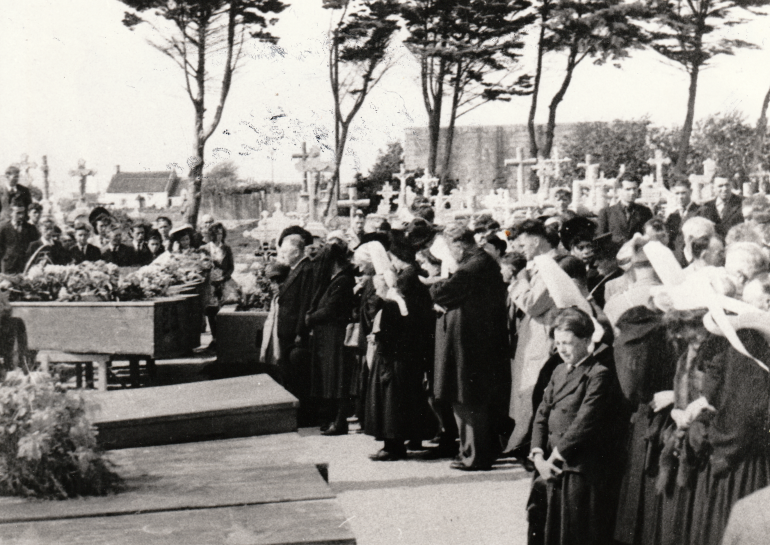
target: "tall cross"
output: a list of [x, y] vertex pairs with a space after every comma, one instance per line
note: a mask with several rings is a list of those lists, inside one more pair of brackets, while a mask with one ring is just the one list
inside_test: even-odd
[[69, 174], [73, 177], [79, 177], [79, 184], [80, 198], [82, 202], [85, 202], [86, 188], [86, 182], [88, 177], [96, 174], [96, 171], [86, 168], [86, 163], [84, 159], [79, 159], [77, 169], [70, 170]]
[[28, 154], [24, 154], [21, 156], [21, 160], [18, 164], [18, 166], [22, 175], [21, 177], [24, 185], [29, 186], [32, 180], [32, 177], [30, 173], [30, 170], [37, 168], [37, 164], [29, 161], [29, 157]]
[[664, 157], [663, 152], [659, 149], [655, 149], [654, 157], [647, 161], [648, 164], [655, 167], [655, 180], [656, 184], [661, 185], [665, 185], [663, 175], [663, 168], [671, 163], [671, 159], [667, 157]]
[[359, 207], [367, 207], [370, 203], [370, 199], [357, 199], [357, 189], [355, 185], [350, 185], [348, 188], [348, 199], [344, 200], [339, 200], [337, 204], [341, 207], [349, 207], [349, 211], [351, 220], [354, 218], [356, 211]]
[[416, 185], [421, 188], [423, 196], [428, 197], [430, 196], [430, 190], [438, 184], [439, 178], [430, 175], [426, 172], [422, 177], [415, 180]]
[[515, 159], [507, 159], [503, 162], [505, 166], [517, 166], [517, 200], [521, 200], [525, 192], [525, 188], [524, 167], [536, 164], [538, 160], [535, 158], [524, 159], [523, 155], [523, 151], [521, 147], [516, 147], [516, 155]]
[[41, 169], [43, 173], [43, 181], [44, 185], [43, 189], [44, 193], [44, 201], [50, 201], [49, 171], [49, 168], [46, 154], [42, 158], [42, 164]]
[[539, 156], [536, 163], [531, 168], [536, 174], [539, 181], [539, 193], [542, 194], [548, 195], [549, 186], [549, 182], [552, 172], [552, 166], [549, 161], [542, 156]]
[[399, 210], [403, 211], [406, 207], [406, 183], [411, 174], [405, 170], [405, 166], [403, 162], [400, 165], [400, 172], [392, 174], [392, 177], [398, 179], [400, 183], [398, 195], [397, 206]]
[[390, 212], [390, 208], [393, 197], [399, 194], [399, 192], [395, 192], [390, 182], [386, 182], [381, 190], [376, 193], [382, 197], [377, 211], [379, 215], [388, 215]]

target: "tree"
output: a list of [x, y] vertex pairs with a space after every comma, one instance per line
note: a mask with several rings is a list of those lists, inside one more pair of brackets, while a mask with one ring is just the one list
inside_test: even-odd
[[390, 142], [385, 151], [380, 150], [377, 158], [371, 168], [367, 176], [362, 176], [359, 172], [356, 176], [355, 183], [357, 192], [359, 198], [369, 198], [371, 203], [369, 208], [365, 211], [370, 212], [375, 210], [380, 198], [377, 192], [381, 190], [385, 183], [393, 181], [393, 174], [399, 172], [401, 164], [403, 161], [403, 148], [400, 142]]
[[[324, 0], [324, 8], [338, 10], [339, 18], [331, 34], [330, 58], [329, 62], [330, 80], [334, 102], [335, 126], [335, 163], [330, 196], [325, 215], [336, 215], [336, 206], [340, 189], [340, 170], [350, 125], [364, 103], [369, 93], [385, 74], [391, 65], [386, 60], [386, 54], [394, 33], [399, 29], [398, 20], [399, 4], [397, 0]], [[344, 104], [349, 102], [347, 112], [343, 111]]]
[[[200, 205], [205, 146], [219, 124], [232, 83], [234, 74], [239, 64], [244, 43], [250, 38], [271, 42], [278, 40], [265, 29], [277, 21], [270, 16], [279, 13], [287, 6], [279, 0], [120, 0], [133, 10], [125, 13], [123, 23], [132, 30], [144, 22], [151, 27], [155, 38], [149, 43], [176, 63], [184, 73], [186, 91], [193, 105], [195, 116], [194, 141], [194, 154], [189, 161], [192, 199], [186, 220], [195, 226]], [[209, 70], [213, 55], [224, 54], [221, 76], [214, 81]], [[206, 95], [213, 87], [218, 94], [215, 108], [206, 125], [206, 113], [210, 106]]]
[[238, 175], [238, 167], [231, 161], [224, 161], [214, 166], [204, 177], [202, 187], [202, 191], [210, 194], [223, 192], [234, 189], [241, 181]]
[[729, 38], [719, 35], [723, 33], [746, 21], [737, 15], [742, 11], [757, 14], [753, 9], [770, 4], [770, 0], [686, 0], [688, 1], [651, 0], [651, 5], [656, 13], [656, 22], [660, 27], [651, 34], [654, 40], [652, 48], [665, 58], [681, 66], [689, 76], [688, 98], [685, 119], [679, 138], [676, 168], [677, 172], [683, 173], [687, 171], [690, 142], [693, 128], [699, 73], [717, 55], [733, 55], [737, 48], [755, 48], [755, 45], [740, 39]]
[[419, 61], [422, 93], [428, 119], [429, 148], [427, 170], [432, 176], [437, 173], [438, 150], [444, 98], [447, 93], [452, 92], [443, 175], [448, 174], [455, 122], [458, 117], [491, 100], [505, 99], [513, 95], [527, 92], [528, 78], [521, 76], [509, 82], [523, 45], [520, 39], [522, 30], [533, 21], [533, 15], [526, 12], [531, 3], [527, 0], [412, 0], [405, 3], [402, 13], [409, 35], [405, 40], [406, 45]]
[[571, 161], [564, 170], [566, 177], [576, 178], [580, 176], [581, 170], [577, 165], [583, 162], [587, 154], [592, 155], [592, 161], [599, 164], [602, 171], [610, 178], [618, 177], [621, 165], [625, 165], [625, 172], [641, 176], [647, 175], [650, 171], [648, 161], [653, 154], [647, 143], [651, 121], [647, 119], [627, 121], [617, 119], [611, 123], [597, 122], [578, 123], [565, 139], [564, 149], [560, 149]]
[[[531, 157], [550, 157], [554, 139], [557, 110], [567, 93], [576, 69], [585, 59], [590, 58], [596, 64], [602, 64], [612, 60], [617, 67], [619, 61], [629, 56], [629, 51], [643, 47], [648, 41], [648, 35], [638, 23], [646, 17], [647, 11], [639, 3], [628, 3], [623, 0], [541, 0], [537, 8], [540, 28], [538, 37], [536, 65], [528, 122]], [[543, 66], [543, 58], [550, 53], [566, 54], [566, 64], [560, 86], [552, 97], [548, 107], [549, 112], [543, 143], [538, 142], [535, 124]]]

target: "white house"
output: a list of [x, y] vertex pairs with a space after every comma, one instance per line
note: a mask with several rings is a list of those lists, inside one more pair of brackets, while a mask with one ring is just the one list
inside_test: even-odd
[[180, 206], [186, 197], [186, 182], [179, 178], [175, 171], [120, 172], [120, 166], [117, 166], [103, 199], [105, 203], [117, 208], [139, 209], [149, 207], [160, 209], [172, 206]]

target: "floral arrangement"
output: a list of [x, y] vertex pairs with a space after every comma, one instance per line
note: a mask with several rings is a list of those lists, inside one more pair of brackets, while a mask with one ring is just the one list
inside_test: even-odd
[[271, 284], [265, 273], [265, 263], [258, 263], [254, 272], [254, 284], [250, 288], [242, 294], [240, 302], [236, 305], [236, 311], [261, 310], [268, 310], [272, 300], [272, 291]]
[[33, 372], [26, 374], [19, 370], [10, 371], [0, 386], [0, 495], [30, 496], [53, 499], [62, 499], [86, 495], [102, 495], [120, 490], [121, 480], [97, 444], [95, 431], [86, 416], [84, 400], [77, 394], [66, 390], [47, 373]]
[[118, 300], [119, 270], [116, 265], [101, 261], [97, 262], [84, 262], [78, 265], [38, 265], [31, 267], [25, 276], [17, 275], [1, 277], [0, 290], [8, 292], [10, 301], [111, 301]]
[[129, 275], [121, 281], [121, 293], [141, 293], [144, 298], [150, 299], [169, 295], [169, 288], [176, 286], [200, 284], [206, 281], [207, 276], [213, 265], [208, 255], [204, 253], [191, 253], [187, 254], [163, 254], [161, 258]]

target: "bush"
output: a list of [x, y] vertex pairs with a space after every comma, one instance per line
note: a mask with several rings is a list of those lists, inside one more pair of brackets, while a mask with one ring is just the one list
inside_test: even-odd
[[85, 403], [80, 395], [66, 390], [48, 374], [41, 372], [22, 373], [19, 369], [8, 373], [0, 388], [0, 494], [55, 499], [60, 499], [88, 495], [102, 495], [119, 490], [121, 481], [97, 444], [95, 430], [85, 415]]

